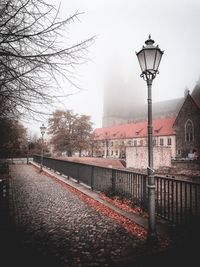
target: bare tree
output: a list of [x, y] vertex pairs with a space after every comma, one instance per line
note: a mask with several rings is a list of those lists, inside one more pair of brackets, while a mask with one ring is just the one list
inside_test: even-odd
[[64, 111], [60, 110], [56, 110], [53, 114], [49, 119], [49, 125], [48, 132], [51, 136], [51, 143], [54, 147], [55, 151], [67, 152], [67, 156], [72, 156], [72, 153], [78, 151], [81, 157], [81, 152], [89, 147], [89, 139], [92, 129], [92, 124], [89, 116], [83, 115], [74, 114], [71, 110]]
[[92, 131], [92, 122], [89, 120], [91, 119], [90, 116], [84, 115], [80, 115], [77, 119], [75, 123], [75, 127], [76, 143], [76, 149], [77, 149], [79, 153], [79, 157], [81, 157], [83, 149], [84, 150], [89, 150], [90, 146], [90, 138]]
[[63, 39], [64, 33], [70, 23], [79, 17], [80, 13], [76, 13], [64, 20], [59, 20], [59, 9], [43, 0], [1, 0], [0, 5], [0, 117], [9, 117], [24, 114], [25, 111], [32, 113], [38, 112], [38, 108], [45, 105], [52, 104], [58, 96], [59, 80], [61, 77], [74, 85], [73, 76], [74, 67], [78, 64], [84, 62], [84, 53], [95, 38], [93, 37], [75, 44], [66, 44]]

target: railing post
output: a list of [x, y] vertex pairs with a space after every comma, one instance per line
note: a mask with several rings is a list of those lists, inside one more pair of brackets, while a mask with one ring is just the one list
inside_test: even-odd
[[78, 174], [77, 177], [77, 183], [80, 183], [80, 179], [79, 175], [80, 177], [79, 169], [79, 165], [78, 163], [77, 174]]
[[112, 176], [111, 180], [112, 186], [112, 192], [114, 193], [116, 190], [116, 170], [112, 169]]
[[54, 169], [54, 173], [56, 173], [56, 161], [54, 159], [53, 166], [54, 166], [53, 169]]
[[94, 190], [94, 166], [92, 166], [91, 169], [91, 189]]
[[143, 175], [143, 204], [145, 209], [147, 209], [147, 183], [146, 185], [147, 181], [147, 176], [145, 175]]

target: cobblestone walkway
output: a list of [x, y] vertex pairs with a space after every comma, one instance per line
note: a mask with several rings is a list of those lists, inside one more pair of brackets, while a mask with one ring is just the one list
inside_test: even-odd
[[59, 183], [48, 177], [39, 173], [33, 166], [25, 165], [12, 165], [10, 169], [11, 171], [11, 193], [10, 202], [11, 212], [15, 221], [16, 234], [20, 241], [20, 245], [25, 251], [23, 256], [25, 265], [29, 256], [29, 266], [55, 266], [75, 267], [98, 266], [120, 266], [119, 262], [142, 252], [144, 248], [144, 242], [136, 237], [131, 235], [121, 226], [113, 220], [96, 211], [87, 204], [82, 201], [75, 195], [69, 191]]

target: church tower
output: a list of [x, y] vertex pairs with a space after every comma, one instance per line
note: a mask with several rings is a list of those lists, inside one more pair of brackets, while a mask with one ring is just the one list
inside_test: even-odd
[[131, 77], [128, 82], [124, 77], [122, 73], [119, 66], [114, 66], [105, 82], [104, 89], [104, 95], [103, 116], [102, 127], [112, 126], [114, 125], [127, 123], [132, 121], [133, 117], [132, 114], [138, 112], [138, 106], [140, 106], [144, 103], [145, 99], [142, 92], [137, 84], [134, 80], [134, 77]]

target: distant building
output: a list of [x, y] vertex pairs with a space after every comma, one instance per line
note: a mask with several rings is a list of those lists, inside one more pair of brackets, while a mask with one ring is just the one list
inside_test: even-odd
[[[146, 120], [147, 116], [147, 104], [145, 103], [145, 99], [142, 94], [143, 93], [139, 94], [131, 88], [127, 84], [122, 82], [122, 76], [115, 74], [114, 79], [112, 79], [105, 84], [104, 93], [103, 117], [102, 120], [102, 127], [107, 127], [115, 125], [124, 124], [134, 122], [142, 121]], [[176, 117], [184, 100], [184, 97], [175, 99], [153, 103], [153, 118], [159, 118]]]
[[177, 150], [176, 156], [179, 157], [184, 158], [188, 157], [189, 154], [200, 153], [200, 106], [196, 103], [200, 103], [198, 99], [194, 100], [192, 96], [190, 96], [189, 91], [184, 103], [183, 103], [175, 120], [173, 127], [175, 131], [176, 135], [176, 152]]
[[[111, 126], [128, 123], [142, 121], [146, 120], [147, 116], [147, 105], [134, 106], [134, 103], [131, 110], [123, 110], [125, 109], [120, 110], [120, 107], [118, 111], [119, 112], [108, 113], [104, 113], [102, 125], [105, 127]], [[184, 97], [180, 98], [169, 100], [158, 102], [153, 103], [153, 117], [154, 119], [161, 118], [176, 117], [184, 101]]]
[[[159, 102], [153, 104], [153, 143], [154, 147], [163, 147], [170, 148], [171, 157], [185, 158], [192, 154], [200, 155], [200, 80], [199, 80], [193, 90], [191, 96], [188, 90], [185, 91], [185, 95], [183, 98], [175, 99]], [[99, 128], [95, 130], [95, 141], [97, 145], [93, 156], [124, 158], [126, 157], [126, 151], [127, 147], [147, 147], [147, 106], [142, 105], [133, 107], [132, 111], [118, 108], [118, 114], [114, 108], [113, 112], [107, 113], [108, 109], [104, 109], [103, 128]], [[169, 154], [169, 149], [166, 149], [167, 156]], [[157, 151], [165, 151], [162, 149], [157, 149]]]
[[[101, 155], [104, 157], [112, 157], [121, 158], [125, 157], [126, 153], [126, 147], [134, 146], [135, 147], [147, 147], [147, 121], [143, 121], [141, 122], [131, 123], [127, 124], [117, 125], [103, 128], [99, 128], [95, 130], [96, 142], [100, 143], [99, 144], [98, 148], [95, 152], [95, 155]], [[153, 120], [153, 145], [156, 146], [162, 147], [166, 146], [171, 148], [171, 156], [175, 158], [176, 152], [175, 134], [173, 126], [175, 119], [173, 118], [166, 118], [164, 119], [157, 119]]]

